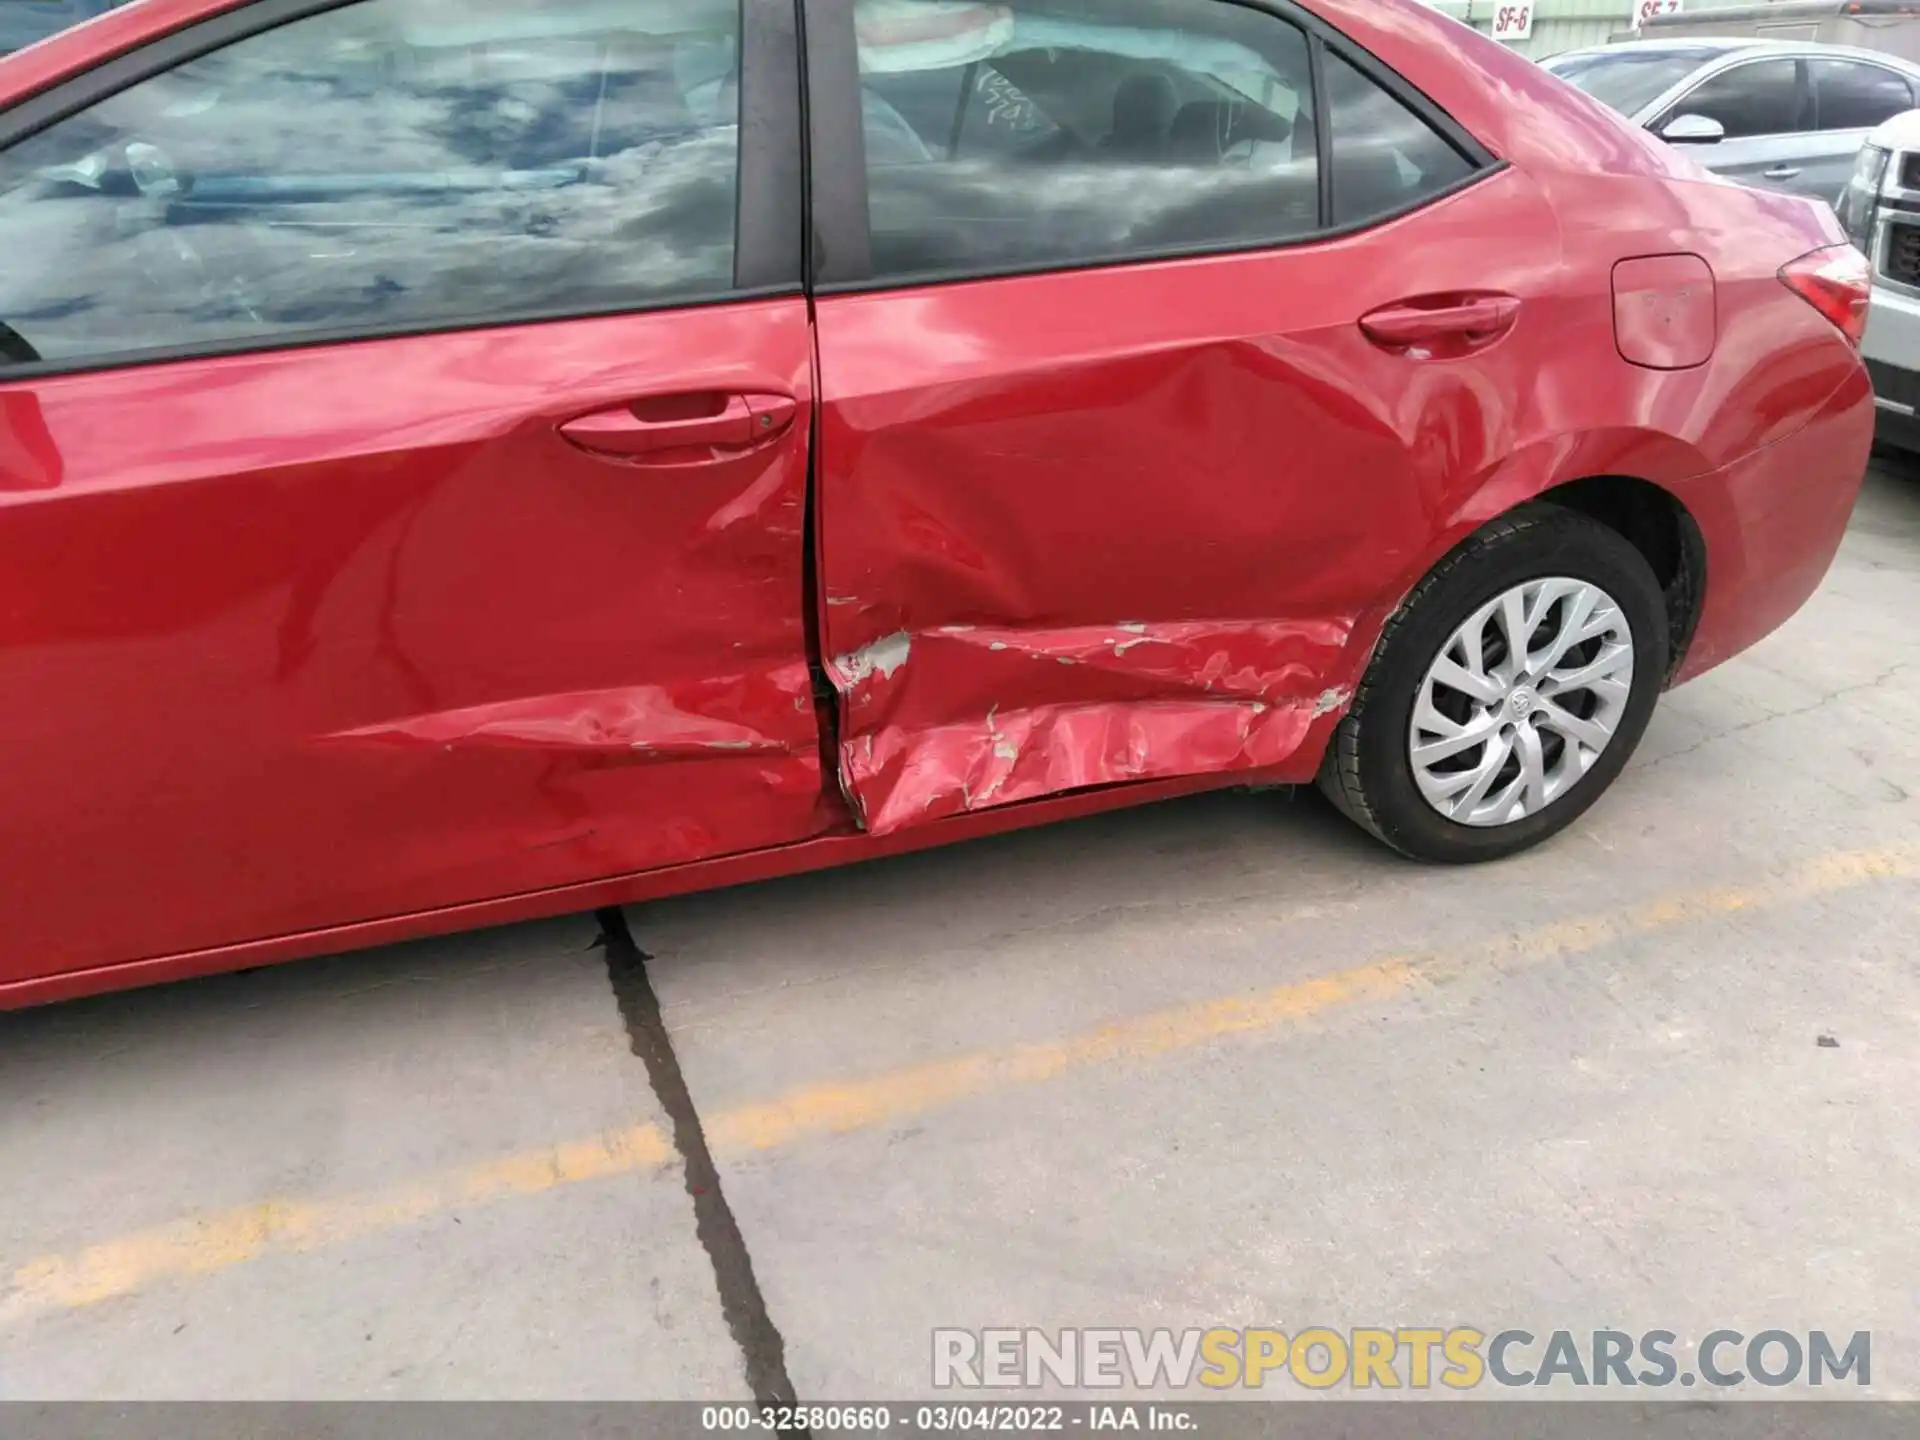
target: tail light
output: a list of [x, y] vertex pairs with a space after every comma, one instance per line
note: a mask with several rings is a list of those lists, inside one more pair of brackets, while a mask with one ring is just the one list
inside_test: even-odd
[[1849, 243], [1817, 249], [1788, 263], [1779, 271], [1781, 281], [1835, 325], [1855, 348], [1859, 347], [1867, 320], [1871, 289], [1871, 269], [1865, 257]]

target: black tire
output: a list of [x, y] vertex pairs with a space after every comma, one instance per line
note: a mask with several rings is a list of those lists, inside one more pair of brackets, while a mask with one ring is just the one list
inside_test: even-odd
[[[1644, 732], [1667, 676], [1671, 640], [1662, 589], [1643, 555], [1619, 533], [1580, 513], [1538, 502], [1493, 521], [1458, 548], [1415, 588], [1388, 623], [1354, 703], [1337, 729], [1320, 772], [1319, 786], [1349, 818], [1390, 847], [1416, 860], [1452, 864], [1491, 861], [1531, 848], [1574, 822], [1600, 797], [1629, 761]], [[1552, 575], [1596, 583], [1615, 599], [1633, 638], [1634, 675], [1621, 723], [1587, 774], [1537, 813], [1507, 824], [1483, 827], [1460, 824], [1434, 809], [1418, 790], [1408, 746], [1413, 709], [1428, 668], [1455, 631], [1480, 606], [1517, 584]]]

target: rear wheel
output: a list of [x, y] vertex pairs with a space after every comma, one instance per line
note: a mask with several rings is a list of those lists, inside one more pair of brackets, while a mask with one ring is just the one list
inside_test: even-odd
[[1541, 503], [1486, 526], [1423, 581], [1389, 622], [1362, 687], [1329, 748], [1319, 783], [1346, 814], [1397, 851], [1423, 860], [1458, 864], [1500, 858], [1538, 843], [1579, 817], [1620, 773], [1643, 734], [1668, 670], [1669, 637], [1662, 590], [1643, 556], [1618, 533], [1585, 515]]

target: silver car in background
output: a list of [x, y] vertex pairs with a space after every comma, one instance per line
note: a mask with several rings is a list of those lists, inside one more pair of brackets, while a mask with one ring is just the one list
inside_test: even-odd
[[1862, 352], [1873, 380], [1878, 410], [1877, 439], [1906, 451], [1920, 451], [1920, 110], [1900, 115], [1873, 130], [1859, 150], [1856, 166], [1836, 208], [1850, 239], [1867, 254], [1872, 266], [1872, 294]]
[[1809, 42], [1723, 37], [1633, 41], [1567, 52], [1542, 61], [1543, 67], [1673, 144], [1683, 144], [1704, 167], [1739, 182], [1837, 203], [1867, 132], [1891, 117], [1920, 105], [1920, 65], [1883, 52]]

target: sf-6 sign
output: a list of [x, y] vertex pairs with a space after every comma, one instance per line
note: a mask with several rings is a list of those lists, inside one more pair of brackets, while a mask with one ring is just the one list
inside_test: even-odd
[[1682, 6], [1682, 0], [1637, 0], [1634, 13], [1633, 28], [1637, 30], [1655, 16], [1680, 13]]
[[1528, 0], [1527, 3], [1500, 4], [1495, 7], [1492, 35], [1496, 40], [1517, 41], [1529, 39], [1533, 28], [1535, 5]]

